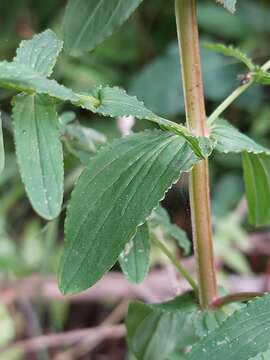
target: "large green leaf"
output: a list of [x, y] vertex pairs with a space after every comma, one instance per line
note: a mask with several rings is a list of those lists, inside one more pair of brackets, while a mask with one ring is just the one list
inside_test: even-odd
[[24, 184], [29, 198], [34, 209], [43, 217], [47, 219], [52, 219], [56, 217], [61, 210], [63, 191], [63, 159], [62, 146], [59, 137], [58, 119], [55, 107], [54, 101], [50, 98], [44, 95], [29, 95], [23, 94], [15, 97], [14, 100], [13, 115], [15, 130], [15, 139], [17, 156], [21, 175]]
[[65, 229], [66, 237], [64, 251], [59, 273], [60, 287], [63, 293], [74, 293], [88, 288], [98, 280], [114, 265], [127, 242], [133, 237], [139, 225], [144, 223], [153, 210], [173, 183], [178, 180], [181, 172], [189, 171], [195, 163], [199, 160], [183, 138], [170, 133], [156, 130], [129, 136], [115, 142], [100, 152], [91, 160], [89, 165], [80, 178], [74, 190], [67, 214]]
[[149, 232], [147, 223], [146, 223], [138, 228], [136, 234], [126, 245], [124, 251], [120, 254], [119, 261], [122, 270], [125, 275], [130, 282], [138, 284], [142, 282], [145, 278], [147, 274], [149, 268], [150, 258], [150, 243]]
[[14, 59], [14, 63], [23, 64], [30, 68], [31, 68], [41, 75], [46, 76], [51, 75], [53, 69], [63, 45], [63, 42], [58, 38], [54, 32], [50, 30], [47, 30], [35, 36], [30, 40], [20, 42], [19, 48], [17, 49], [16, 56]]
[[124, 23], [143, 0], [69, 0], [66, 10], [64, 21], [64, 37], [66, 50], [73, 55], [79, 55], [84, 52], [92, 50], [107, 37], [111, 35], [115, 29]]
[[194, 315], [198, 307], [192, 293], [188, 293], [174, 299], [166, 303], [149, 305], [141, 303], [132, 303], [129, 307], [126, 323], [128, 334], [128, 342], [130, 350], [133, 352], [138, 360], [163, 360], [167, 358], [170, 353], [177, 349], [185, 348], [186, 346], [191, 344], [195, 341], [199, 340], [194, 331], [193, 321]]
[[1, 111], [0, 113], [0, 174], [3, 170], [5, 165], [5, 153], [4, 144], [3, 135], [2, 126], [2, 122]]
[[194, 347], [188, 356], [188, 360], [229, 360], [246, 360], [250, 359], [258, 354], [264, 353], [269, 348], [270, 338], [270, 295], [267, 295], [262, 298], [251, 302], [246, 306], [236, 312], [226, 320], [216, 329], [211, 332], [197, 344]]
[[219, 120], [214, 123], [212, 131], [212, 136], [217, 143], [216, 150], [222, 153], [241, 153], [243, 161], [245, 184], [249, 210], [249, 219], [251, 223], [256, 226], [262, 226], [270, 223], [270, 150], [258, 144], [225, 121], [223, 120]]

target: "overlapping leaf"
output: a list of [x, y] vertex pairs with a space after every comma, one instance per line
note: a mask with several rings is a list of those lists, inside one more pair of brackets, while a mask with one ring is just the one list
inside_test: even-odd
[[134, 353], [137, 359], [142, 360], [163, 360], [167, 358], [170, 353], [177, 349], [183, 348], [199, 339], [194, 333], [192, 321], [194, 313], [197, 309], [197, 305], [192, 294], [188, 293], [178, 297], [173, 300], [163, 304], [149, 305], [141, 303], [132, 303], [129, 307], [126, 323], [128, 332], [128, 341], [130, 350]]
[[258, 144], [251, 139], [223, 120], [218, 120], [214, 125], [212, 132], [212, 136], [217, 143], [215, 150], [225, 154], [232, 153], [241, 153], [243, 158], [245, 184], [249, 209], [249, 218], [251, 223], [256, 226], [268, 225], [270, 222], [270, 150]]
[[119, 261], [122, 270], [128, 280], [133, 283], [137, 284], [142, 282], [145, 278], [147, 274], [149, 268], [150, 260], [150, 237], [147, 223], [146, 223], [138, 228], [136, 234], [126, 245], [124, 251], [120, 254]]
[[115, 29], [124, 23], [127, 19], [139, 5], [143, 1], [141, 0], [69, 0], [66, 11], [64, 21], [64, 37], [66, 50], [73, 55], [79, 55], [84, 52], [92, 50], [106, 38], [112, 34]]
[[199, 159], [182, 137], [158, 130], [150, 132], [141, 133], [118, 140], [92, 158], [91, 162], [80, 178], [74, 190], [67, 215], [65, 229], [66, 237], [64, 253], [59, 273], [60, 287], [63, 293], [74, 293], [88, 288], [103, 276], [114, 264], [127, 243], [135, 234], [139, 225], [143, 224], [162, 198], [164, 194], [179, 177], [181, 172], [189, 171]]
[[59, 136], [58, 119], [55, 107], [53, 100], [45, 95], [19, 95], [15, 97], [13, 104], [13, 115], [15, 130], [15, 136], [16, 150], [21, 176], [23, 181], [29, 198], [34, 209], [42, 216], [47, 219], [52, 219], [58, 215], [61, 209], [63, 193], [63, 158], [62, 147]]
[[211, 332], [197, 344], [194, 347], [191, 352], [187, 357], [188, 360], [228, 360], [246, 360], [250, 359], [258, 354], [262, 354], [269, 348], [270, 318], [270, 295], [267, 295], [262, 298], [251, 302], [245, 307], [237, 311], [226, 320], [216, 329]]

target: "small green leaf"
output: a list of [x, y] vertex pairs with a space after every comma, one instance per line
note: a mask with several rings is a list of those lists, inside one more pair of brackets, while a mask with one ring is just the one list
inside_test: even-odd
[[64, 20], [64, 37], [66, 50], [71, 54], [77, 56], [84, 52], [92, 50], [106, 38], [112, 34], [114, 30], [123, 24], [139, 5], [143, 1], [141, 0], [69, 0], [66, 10]]
[[124, 251], [120, 254], [119, 261], [122, 270], [125, 275], [130, 282], [137, 284], [141, 283], [145, 278], [147, 274], [149, 268], [150, 256], [150, 247], [149, 232], [147, 223], [138, 228], [135, 236], [126, 245]]
[[63, 159], [62, 146], [59, 137], [58, 117], [56, 111], [54, 101], [49, 97], [42, 95], [28, 95], [22, 94], [14, 98], [13, 116], [15, 129], [15, 140], [17, 156], [21, 175], [24, 184], [29, 198], [33, 207], [39, 215], [49, 220], [55, 218], [60, 213], [61, 209], [63, 194]]
[[222, 54], [229, 57], [232, 57], [238, 60], [246, 65], [250, 71], [253, 71], [256, 67], [252, 60], [245, 54], [240, 50], [239, 49], [232, 46], [227, 46], [223, 44], [217, 44], [205, 43], [204, 46], [208, 49]]
[[126, 320], [126, 324], [128, 332], [128, 340], [129, 348], [134, 354], [138, 360], [165, 360], [175, 349], [182, 349], [200, 339], [194, 332], [193, 319], [194, 315], [197, 310], [198, 306], [192, 294], [186, 293], [166, 303], [149, 305], [137, 302], [130, 304]]
[[270, 196], [270, 150], [258, 144], [247, 136], [243, 134], [224, 120], [219, 120], [214, 123], [211, 136], [217, 141], [216, 150], [222, 153], [241, 153], [243, 161], [245, 183], [249, 212], [249, 219], [252, 225], [259, 226], [263, 226], [270, 223], [270, 204], [269, 200]]
[[51, 75], [53, 69], [63, 45], [63, 41], [59, 40], [54, 32], [50, 30], [47, 30], [35, 36], [30, 40], [20, 42], [19, 48], [17, 49], [16, 56], [13, 63], [26, 65], [29, 68], [31, 68], [41, 75], [46, 77]]
[[270, 74], [269, 72], [259, 68], [260, 69], [256, 69], [255, 73], [253, 74], [253, 78], [255, 82], [256, 83], [262, 85], [270, 85]]
[[223, 5], [226, 9], [232, 13], [234, 13], [236, 10], [236, 6], [237, 0], [215, 0], [219, 3]]
[[234, 313], [217, 328], [211, 332], [199, 342], [194, 347], [191, 352], [187, 357], [188, 360], [246, 360], [250, 359], [258, 354], [264, 353], [269, 347], [270, 319], [270, 295], [267, 295], [262, 298], [253, 301], [244, 307]]
[[191, 243], [186, 234], [183, 230], [176, 225], [171, 223], [169, 216], [166, 210], [161, 206], [160, 206], [156, 209], [155, 209], [150, 219], [150, 224], [153, 228], [158, 227], [156, 226], [161, 227], [166, 234], [176, 240], [179, 246], [184, 252], [185, 254], [189, 254], [191, 249]]
[[246, 191], [247, 198], [249, 210], [249, 220], [252, 225], [257, 226], [261, 226], [268, 225], [270, 222], [270, 156], [261, 154], [262, 155], [256, 155], [245, 153], [244, 152], [242, 156], [243, 162], [244, 176]]
[[165, 192], [178, 180], [181, 173], [189, 171], [199, 159], [193, 152], [185, 140], [181, 137], [157, 130], [125, 137], [115, 142], [98, 153], [91, 161], [89, 165], [80, 178], [74, 190], [67, 214], [65, 229], [66, 237], [64, 251], [59, 273], [59, 278], [61, 291], [65, 293], [72, 293], [81, 291], [91, 286], [105, 274], [115, 263], [127, 243], [135, 234], [139, 225], [144, 223], [153, 210], [164, 196]]
[[5, 164], [5, 153], [4, 144], [3, 135], [2, 126], [2, 122], [1, 111], [0, 113], [0, 173], [4, 170]]

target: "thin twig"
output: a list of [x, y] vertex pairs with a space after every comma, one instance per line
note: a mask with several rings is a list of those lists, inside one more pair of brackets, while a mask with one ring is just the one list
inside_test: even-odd
[[124, 337], [126, 333], [125, 325], [108, 325], [106, 326], [100, 326], [98, 327], [80, 330], [76, 330], [62, 333], [46, 335], [41, 336], [30, 339], [18, 341], [9, 346], [4, 348], [0, 350], [0, 354], [7, 350], [16, 349], [22, 350], [25, 354], [33, 352], [42, 350], [47, 348], [48, 349], [70, 346], [80, 341], [85, 337], [91, 336], [96, 339], [99, 339], [100, 342], [108, 338], [112, 339], [116, 339]]

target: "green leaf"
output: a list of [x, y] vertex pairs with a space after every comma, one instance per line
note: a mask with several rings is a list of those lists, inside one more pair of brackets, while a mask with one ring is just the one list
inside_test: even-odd
[[12, 89], [20, 92], [24, 91], [30, 93], [36, 92], [40, 94], [45, 94], [58, 99], [64, 101], [78, 102], [80, 99], [73, 91], [63, 86], [58, 84], [55, 80], [51, 80], [47, 79], [25, 65], [21, 64], [2, 61], [0, 64], [0, 86], [6, 88]]
[[[145, 107], [143, 103], [139, 101], [136, 97], [128, 95], [124, 90], [117, 87], [110, 87], [106, 86], [104, 87], [97, 87], [92, 89], [91, 93], [87, 95], [79, 94], [81, 99], [80, 104], [83, 108], [96, 112], [104, 116], [121, 117], [131, 115], [138, 119], [144, 119], [153, 122], [163, 129], [168, 130], [185, 137], [185, 138], [190, 144], [197, 155], [201, 157], [208, 157], [212, 152], [214, 145], [207, 137], [196, 137], [190, 133], [188, 129], [184, 126], [162, 118], [156, 115], [151, 111]], [[100, 103], [93, 110], [93, 105], [92, 98], [99, 99]], [[90, 94], [90, 103], [89, 100], [89, 96]]]
[[253, 74], [253, 78], [256, 83], [262, 85], [270, 85], [270, 74], [269, 72], [259, 68], [260, 69], [256, 69], [255, 73]]
[[229, 11], [233, 13], [235, 12], [236, 8], [236, 6], [237, 0], [216, 0], [217, 2], [221, 4]]
[[80, 178], [74, 190], [67, 214], [65, 229], [66, 237], [64, 251], [59, 273], [60, 288], [63, 293], [74, 293], [88, 288], [101, 278], [114, 264], [127, 243], [135, 234], [138, 226], [144, 223], [153, 210], [164, 196], [165, 192], [178, 180], [181, 173], [189, 171], [198, 160], [188, 144], [183, 138], [170, 133], [156, 130], [129, 136], [114, 142], [92, 158], [89, 165]]
[[176, 240], [179, 246], [184, 252], [185, 254], [189, 254], [191, 249], [191, 243], [186, 234], [183, 230], [176, 225], [171, 223], [170, 218], [166, 210], [161, 206], [160, 206], [156, 209], [155, 209], [150, 219], [150, 224], [153, 228], [157, 227], [157, 226], [162, 228], [165, 233], [166, 234]]
[[31, 68], [41, 75], [46, 76], [50, 76], [57, 60], [59, 54], [62, 49], [63, 43], [56, 35], [52, 30], [47, 30], [35, 36], [30, 40], [20, 42], [19, 48], [17, 49], [16, 56], [13, 63], [26, 65], [29, 68]]
[[194, 332], [193, 321], [194, 313], [197, 309], [196, 301], [191, 293], [187, 293], [163, 304], [156, 304], [148, 305], [138, 302], [130, 304], [126, 320], [126, 324], [128, 332], [128, 341], [129, 347], [138, 360], [165, 360], [174, 350], [184, 348], [200, 338]]
[[243, 162], [244, 176], [247, 198], [249, 210], [249, 220], [252, 225], [257, 226], [262, 226], [270, 224], [270, 206], [269, 202], [270, 196], [270, 156], [261, 154], [262, 155], [256, 155], [245, 153], [244, 152], [242, 156]]
[[270, 205], [269, 201], [270, 195], [270, 150], [258, 144], [225, 121], [223, 120], [219, 120], [214, 123], [211, 136], [216, 140], [217, 144], [215, 149], [220, 152], [225, 154], [232, 153], [241, 153], [243, 161], [245, 183], [249, 212], [249, 219], [251, 224], [257, 226], [262, 226], [270, 223]]
[[22, 94], [14, 98], [13, 116], [15, 129], [15, 139], [17, 156], [21, 175], [24, 184], [29, 198], [33, 207], [39, 215], [49, 220], [55, 218], [60, 213], [61, 209], [63, 193], [63, 156], [61, 143], [59, 137], [58, 118], [53, 100], [47, 96], [41, 95], [30, 95]]
[[4, 170], [5, 164], [5, 153], [4, 144], [3, 135], [2, 126], [2, 122], [1, 111], [0, 113], [0, 173]]
[[130, 282], [137, 284], [141, 283], [145, 278], [148, 272], [150, 263], [150, 247], [149, 232], [147, 223], [146, 223], [138, 228], [136, 234], [126, 245], [124, 251], [120, 254], [119, 261], [122, 270], [125, 275]]
[[196, 344], [187, 358], [189, 360], [229, 360], [246, 360], [250, 359], [258, 354], [263, 353], [269, 348], [270, 318], [270, 295], [267, 295], [262, 298], [251, 302], [246, 306], [237, 311], [221, 324], [220, 327], [211, 332], [197, 344]]
[[229, 57], [232, 57], [238, 60], [246, 65], [251, 72], [255, 69], [255, 65], [251, 59], [246, 56], [248, 55], [244, 54], [241, 50], [232, 46], [227, 46], [223, 44], [217, 44], [205, 43], [204, 46], [208, 49], [222, 54]]
[[143, 1], [141, 0], [69, 0], [66, 10], [64, 20], [64, 38], [66, 51], [71, 54], [77, 56], [87, 51], [92, 50], [106, 38], [112, 34], [114, 30], [123, 24], [139, 5]]

